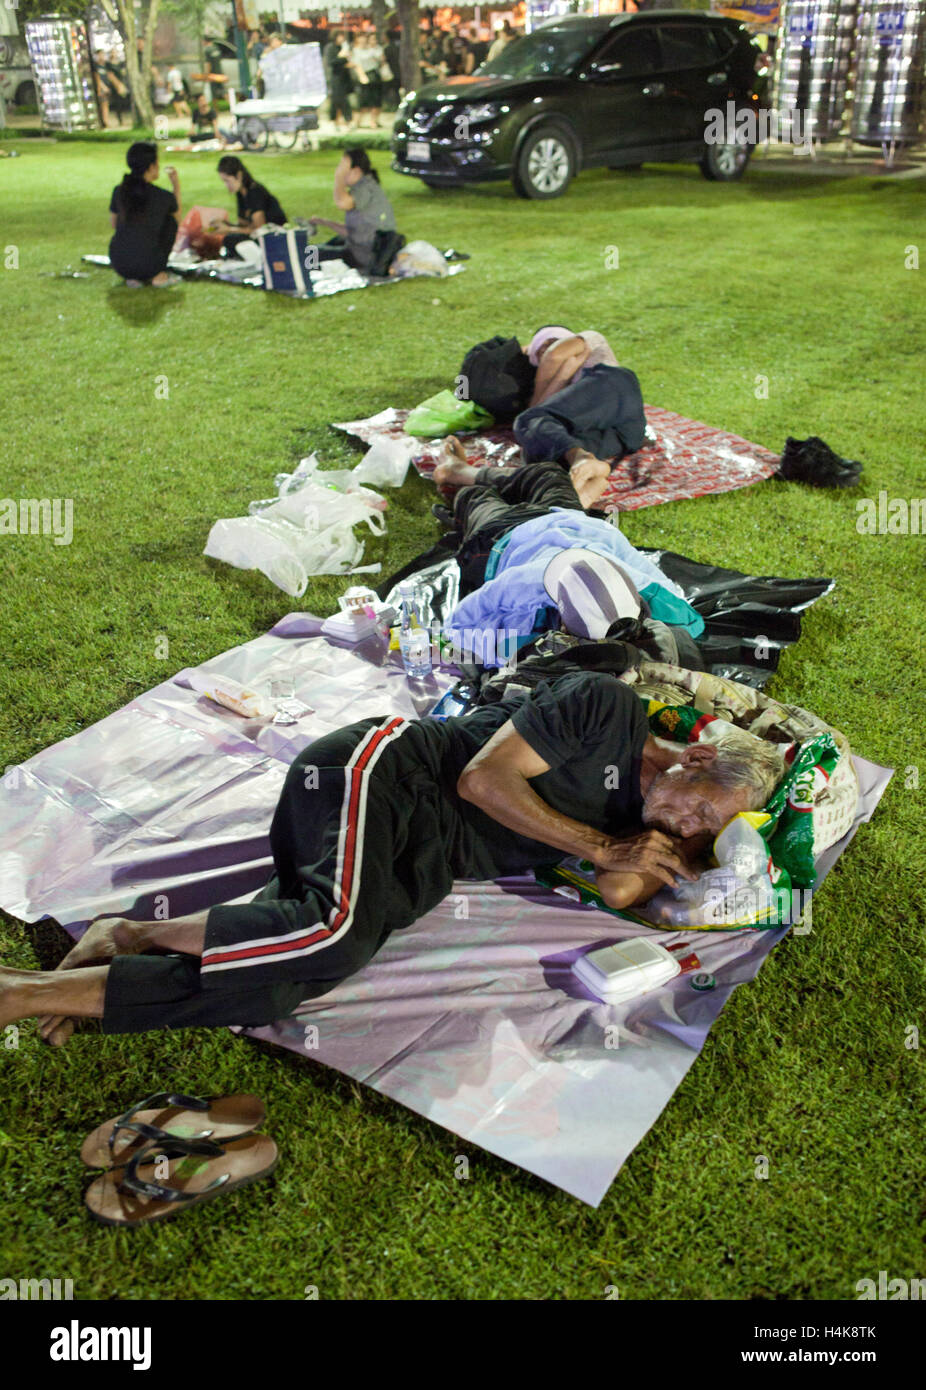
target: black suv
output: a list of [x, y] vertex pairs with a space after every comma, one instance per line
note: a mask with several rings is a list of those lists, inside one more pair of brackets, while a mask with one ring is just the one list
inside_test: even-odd
[[749, 144], [724, 144], [705, 143], [706, 113], [712, 109], [756, 110], [760, 104], [755, 72], [758, 51], [744, 26], [734, 20], [690, 11], [666, 10], [625, 15], [553, 19], [513, 43], [471, 75], [444, 79], [407, 94], [397, 113], [392, 144], [394, 169], [436, 187], [510, 178], [518, 195], [544, 200], [562, 195], [578, 169], [600, 165], [624, 167], [650, 160], [696, 160], [707, 178], [729, 181], [742, 175], [751, 151]]

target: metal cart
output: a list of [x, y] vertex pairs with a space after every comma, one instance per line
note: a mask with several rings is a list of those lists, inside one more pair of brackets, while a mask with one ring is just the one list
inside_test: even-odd
[[318, 129], [318, 107], [327, 99], [327, 88], [319, 44], [288, 45], [266, 52], [261, 59], [260, 71], [264, 86], [264, 96], [233, 103], [232, 110], [236, 120], [238, 138], [246, 148], [258, 151], [266, 149], [272, 135], [279, 148], [289, 149], [295, 147], [301, 133], [307, 141], [310, 133]]
[[306, 133], [318, 130], [319, 123], [316, 104], [295, 105], [292, 99], [255, 99], [235, 102], [232, 113], [236, 119], [237, 137], [246, 149], [260, 151], [266, 150], [272, 135], [277, 146], [283, 149], [291, 149], [295, 147], [301, 133]]

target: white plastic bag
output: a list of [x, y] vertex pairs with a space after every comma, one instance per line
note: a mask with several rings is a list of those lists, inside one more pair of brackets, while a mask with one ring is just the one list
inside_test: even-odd
[[660, 925], [733, 927], [762, 922], [777, 897], [768, 871], [769, 853], [766, 841], [745, 813], [734, 817], [717, 836], [713, 848], [719, 867], [703, 873], [694, 881], [678, 880], [673, 888], [663, 888], [638, 911], [640, 916]]
[[[293, 598], [304, 594], [309, 576], [319, 574], [344, 574], [357, 571], [363, 555], [363, 541], [355, 536], [353, 527], [364, 523], [375, 536], [385, 533], [385, 499], [370, 489], [357, 485], [348, 470], [347, 478], [354, 486], [346, 493], [326, 481], [340, 474], [319, 472], [314, 454], [291, 475], [277, 475], [278, 497], [251, 504], [248, 517], [218, 520], [211, 529], [203, 554], [244, 569], [256, 568]], [[364, 567], [360, 572], [379, 571], [380, 564]]]
[[390, 276], [401, 277], [426, 275], [431, 276], [446, 276], [449, 272], [448, 264], [445, 258], [435, 246], [422, 240], [414, 240], [402, 248], [394, 259], [390, 268]]
[[413, 452], [421, 446], [409, 441], [402, 441], [382, 436], [375, 440], [362, 460], [351, 472], [355, 484], [371, 484], [375, 486], [385, 486], [400, 487], [404, 481]]
[[255, 269], [261, 265], [261, 247], [256, 241], [245, 239], [237, 244], [236, 251], [239, 258], [244, 261], [251, 267]]

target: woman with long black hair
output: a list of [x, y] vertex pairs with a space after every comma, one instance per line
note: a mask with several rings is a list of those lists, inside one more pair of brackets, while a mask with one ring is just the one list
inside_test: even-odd
[[279, 202], [265, 186], [255, 180], [238, 156], [226, 155], [219, 160], [217, 170], [227, 190], [236, 196], [238, 218], [236, 224], [229, 221], [215, 223], [210, 230], [224, 234], [223, 247], [229, 257], [238, 258], [237, 246], [242, 242], [253, 238], [253, 234], [264, 225], [283, 226], [286, 222], [286, 215]]
[[159, 288], [177, 283], [177, 278], [166, 273], [167, 261], [176, 237], [180, 215], [180, 183], [174, 167], [166, 168], [173, 192], [155, 185], [159, 172], [158, 150], [155, 143], [142, 141], [131, 144], [126, 156], [129, 171], [113, 191], [110, 206], [111, 223], [114, 231], [109, 248], [110, 264], [131, 288], [147, 283]]
[[333, 201], [345, 214], [343, 223], [315, 216], [310, 219], [313, 224], [333, 230], [337, 235], [327, 243], [317, 247], [319, 261], [342, 259], [350, 266], [363, 271], [368, 269], [373, 259], [374, 237], [379, 230], [393, 231], [397, 228], [392, 205], [380, 185], [378, 176], [365, 149], [358, 147], [347, 147], [335, 171]]

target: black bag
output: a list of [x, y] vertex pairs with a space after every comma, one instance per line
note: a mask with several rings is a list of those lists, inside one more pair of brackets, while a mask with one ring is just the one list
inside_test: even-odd
[[406, 237], [397, 231], [381, 229], [374, 234], [372, 249], [372, 260], [366, 272], [369, 276], [383, 278], [388, 275], [389, 268], [398, 252], [406, 245]]
[[526, 407], [533, 391], [536, 371], [515, 337], [504, 339], [500, 334], [476, 345], [468, 351], [461, 366], [460, 375], [464, 379], [465, 399], [469, 399], [484, 408], [500, 423], [510, 421]]
[[504, 698], [510, 685], [518, 692], [531, 691], [542, 682], [578, 670], [605, 672], [618, 677], [628, 669], [644, 660], [668, 661], [699, 672], [705, 669], [699, 648], [685, 629], [646, 618], [638, 622], [629, 622], [620, 636], [613, 635], [597, 641], [588, 641], [563, 632], [546, 633], [519, 653], [514, 669], [485, 670], [478, 679], [477, 704], [493, 704]]

